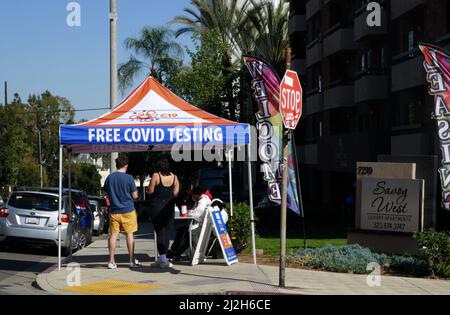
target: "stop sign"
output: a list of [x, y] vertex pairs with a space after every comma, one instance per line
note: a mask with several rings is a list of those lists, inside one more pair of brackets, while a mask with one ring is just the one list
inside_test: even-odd
[[288, 70], [285, 75], [280, 86], [280, 104], [279, 109], [282, 116], [285, 127], [292, 130], [296, 129], [298, 123], [302, 115], [302, 101], [303, 93], [300, 81], [297, 72], [292, 71]]

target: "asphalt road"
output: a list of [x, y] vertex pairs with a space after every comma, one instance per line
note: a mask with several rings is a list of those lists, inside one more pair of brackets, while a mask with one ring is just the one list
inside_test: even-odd
[[[45, 292], [35, 287], [35, 280], [38, 274], [57, 263], [57, 250], [55, 249], [33, 247], [14, 247], [8, 246], [4, 247], [0, 246], [0, 295], [45, 295]], [[100, 237], [94, 237], [93, 241], [100, 239], [104, 239], [108, 236], [104, 235]]]

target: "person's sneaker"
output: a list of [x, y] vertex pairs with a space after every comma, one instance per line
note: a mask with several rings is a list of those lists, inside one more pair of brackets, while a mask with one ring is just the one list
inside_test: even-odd
[[151, 267], [154, 268], [162, 268], [160, 269], [172, 268], [173, 266], [173, 264], [172, 263], [168, 261], [164, 263], [158, 260], [158, 261], [151, 264]]
[[168, 261], [164, 263], [162, 262], [160, 262], [160, 267], [161, 269], [172, 268], [173, 266], [173, 264], [169, 261]]
[[160, 268], [160, 261], [159, 260], [155, 262], [150, 265], [151, 268]]
[[142, 267], [142, 264], [136, 259], [132, 262], [130, 262], [130, 268], [137, 268]]
[[117, 265], [114, 263], [110, 262], [108, 265], [108, 269], [114, 270], [112, 269], [117, 269]]

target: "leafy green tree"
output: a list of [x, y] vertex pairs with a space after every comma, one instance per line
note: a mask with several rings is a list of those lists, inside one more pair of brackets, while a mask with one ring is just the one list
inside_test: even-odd
[[[133, 52], [128, 62], [121, 64], [118, 71], [120, 88], [123, 92], [127, 88], [133, 85], [135, 78], [144, 72], [147, 76], [152, 76], [166, 86], [170, 84], [170, 79], [177, 70], [182, 64], [183, 50], [181, 46], [173, 40], [173, 32], [167, 28], [163, 27], [154, 28], [146, 27], [142, 29], [139, 38], [128, 38], [125, 42], [125, 47]], [[139, 56], [143, 59], [138, 59]]]
[[[72, 187], [78, 189], [82, 190], [91, 195], [96, 195], [100, 193], [101, 187], [101, 176], [95, 166], [91, 164], [85, 163], [73, 163], [72, 166], [72, 174], [71, 179], [72, 183]], [[68, 171], [66, 167], [63, 183], [65, 187], [68, 187]]]
[[38, 141], [38, 130], [41, 134], [42, 150], [43, 164], [47, 171], [50, 186], [56, 186], [58, 182], [59, 140], [59, 128], [61, 124], [70, 124], [74, 122], [74, 110], [70, 102], [65, 98], [52, 95], [48, 90], [39, 96], [33, 95], [29, 97], [27, 109], [27, 118], [29, 119], [30, 131], [33, 135], [32, 137], [35, 150], [37, 153]]
[[233, 120], [237, 120], [239, 112], [238, 101], [237, 97], [238, 91], [237, 81], [238, 77], [238, 73], [232, 70], [231, 63], [229, 56], [229, 45], [221, 36], [218, 30], [205, 31], [200, 34], [196, 33], [192, 36], [196, 46], [195, 52], [188, 50], [188, 53], [191, 58], [191, 67], [185, 67], [174, 77], [173, 84], [175, 92], [183, 97], [190, 102], [199, 107], [219, 116], [228, 118]]
[[24, 104], [19, 103], [20, 98], [15, 98], [15, 101], [8, 105], [0, 107], [0, 136], [2, 140], [2, 144], [0, 147], [0, 159], [3, 163], [0, 163], [0, 182], [2, 187], [10, 186], [14, 188], [22, 183], [21, 175], [23, 175], [22, 169], [24, 160], [32, 159], [33, 155], [33, 146], [30, 140], [32, 139], [29, 127], [29, 122], [26, 108]]

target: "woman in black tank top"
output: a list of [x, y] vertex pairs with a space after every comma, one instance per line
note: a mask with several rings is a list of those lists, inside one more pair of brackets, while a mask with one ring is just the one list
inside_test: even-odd
[[156, 166], [157, 172], [153, 174], [152, 179], [147, 191], [150, 196], [150, 217], [156, 233], [157, 235], [157, 245], [160, 258], [158, 262], [152, 266], [162, 268], [169, 267], [172, 265], [167, 260], [166, 254], [168, 250], [170, 241], [170, 233], [172, 232], [174, 220], [174, 210], [175, 200], [179, 193], [179, 182], [177, 176], [171, 172], [168, 160], [164, 158], [159, 161]]

